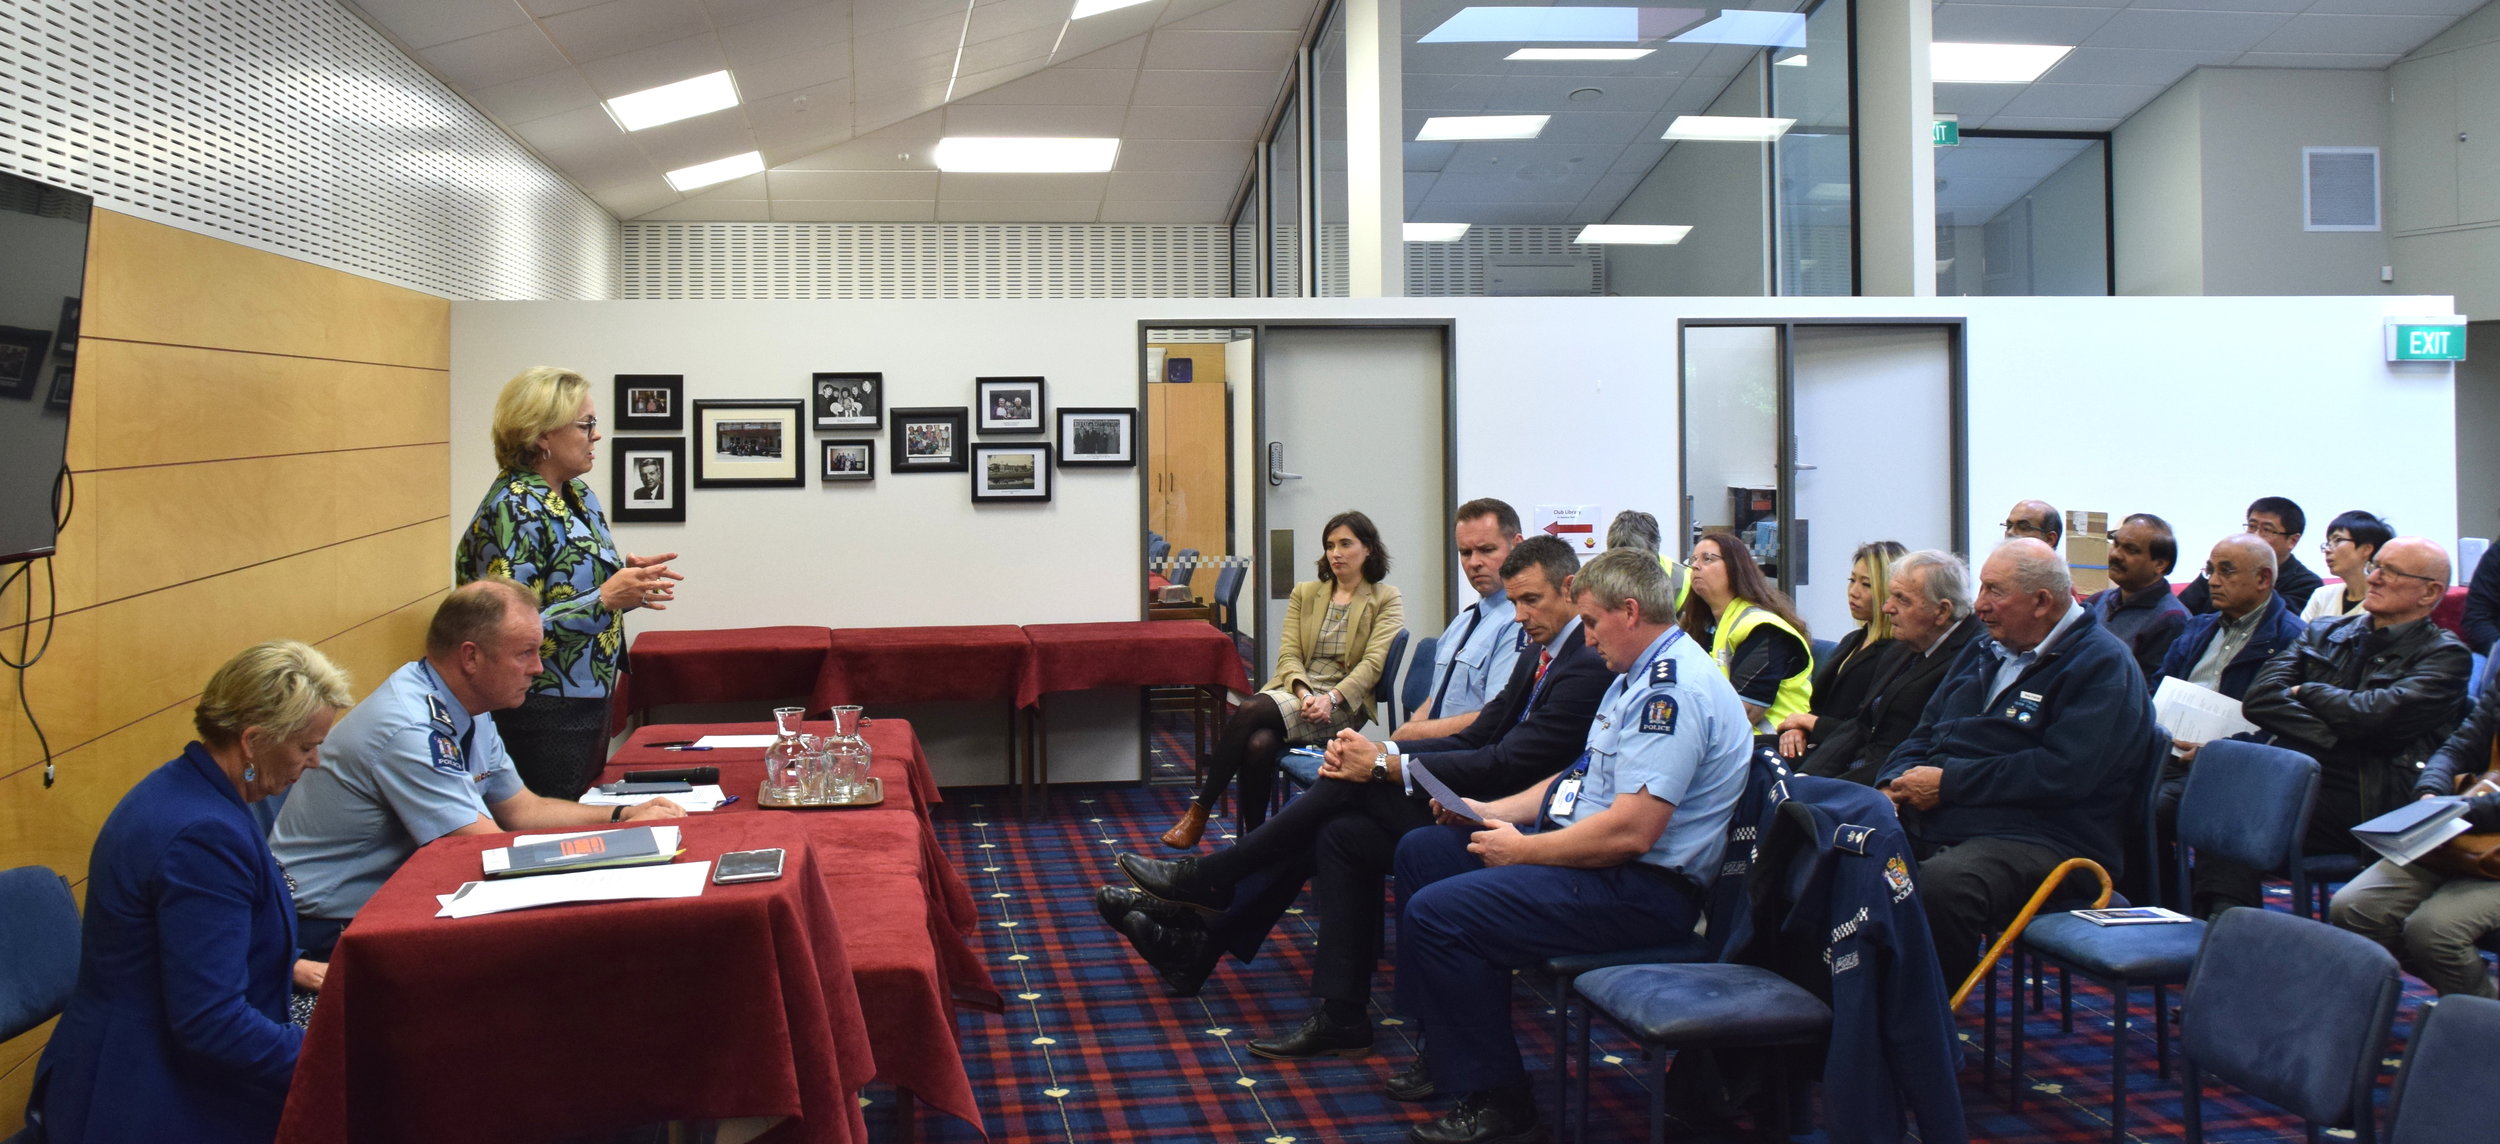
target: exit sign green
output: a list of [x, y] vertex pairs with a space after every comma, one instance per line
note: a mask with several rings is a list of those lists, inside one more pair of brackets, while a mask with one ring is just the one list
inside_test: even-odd
[[1958, 146], [1960, 139], [1958, 115], [1942, 115], [1932, 120], [1931, 133], [1932, 144], [1936, 146]]
[[2458, 362], [2466, 359], [2466, 329], [2462, 317], [2439, 317], [2435, 318], [2389, 318], [2384, 323], [2386, 359], [2391, 362]]

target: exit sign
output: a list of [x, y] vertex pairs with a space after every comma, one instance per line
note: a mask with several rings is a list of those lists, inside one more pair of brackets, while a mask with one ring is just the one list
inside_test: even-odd
[[2438, 317], [2388, 318], [2384, 322], [2386, 359], [2390, 362], [2458, 362], [2466, 359], [2466, 335], [2465, 318], [2442, 316]]
[[1942, 147], [1949, 146], [1958, 146], [1960, 139], [1958, 115], [1948, 114], [1938, 116], [1932, 121], [1931, 138], [1933, 145]]

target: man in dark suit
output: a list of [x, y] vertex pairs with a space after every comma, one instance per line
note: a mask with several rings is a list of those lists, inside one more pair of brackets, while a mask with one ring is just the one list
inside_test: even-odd
[[1958, 655], [1982, 627], [1973, 617], [1969, 568], [1952, 553], [1922, 549], [1902, 556], [1892, 566], [1887, 597], [1879, 606], [1892, 622], [1893, 638], [1908, 646], [1910, 654], [1897, 658], [1885, 677], [1874, 681], [1858, 710], [1817, 720], [1809, 733], [1811, 744], [1798, 768], [1805, 773], [1871, 784], [1893, 752], [1915, 729], [1927, 704]]
[[[1468, 727], [1453, 736], [1379, 744], [1349, 731], [1330, 744], [1321, 780], [1232, 847], [1201, 857], [1162, 861], [1124, 853], [1117, 860], [1137, 887], [1106, 887], [1097, 894], [1098, 906], [1177, 993], [1194, 994], [1225, 949], [1246, 962], [1308, 878], [1318, 898], [1320, 937], [1312, 987], [1321, 1007], [1285, 1037], [1251, 1042], [1251, 1051], [1276, 1060], [1365, 1052], [1373, 1040], [1364, 1009], [1382, 941], [1384, 879], [1393, 867], [1397, 842], [1407, 831], [1433, 823], [1428, 797], [1407, 772], [1406, 761], [1421, 758], [1434, 776], [1465, 797], [1497, 798], [1559, 774], [1578, 755], [1611, 674], [1583, 640], [1569, 589], [1579, 561], [1566, 543], [1539, 535], [1520, 542], [1501, 566], [1502, 579], [1530, 643], [1502, 688]], [[1392, 1078], [1392, 1095], [1415, 1100], [1429, 1094], [1429, 1081], [1418, 1071]]]

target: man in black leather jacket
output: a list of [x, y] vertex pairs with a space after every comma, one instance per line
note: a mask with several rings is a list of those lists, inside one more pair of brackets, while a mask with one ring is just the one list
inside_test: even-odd
[[[2364, 614], [2320, 623], [2261, 669], [2243, 699], [2243, 716], [2258, 727], [2266, 741], [2309, 754], [2321, 764], [2321, 784], [2304, 848], [2308, 851], [2371, 854], [2350, 836], [2350, 827], [2402, 804], [2420, 777], [2422, 765], [2467, 714], [2471, 655], [2463, 643], [2428, 618], [2447, 590], [2450, 564], [2442, 547], [2421, 537], [2401, 537], [2385, 544], [2369, 567]], [[2232, 905], [2259, 906], [2258, 872], [2222, 860], [2202, 859], [2195, 874], [2199, 909], [2210, 914]]]
[[[2374, 939], [2395, 953], [2406, 968], [2443, 994], [2466, 993], [2488, 998], [2496, 993], [2475, 941], [2500, 927], [2500, 882], [2474, 877], [2453, 877], [2421, 864], [2399, 865], [2382, 859], [2335, 894], [2329, 911], [2332, 923]], [[2494, 736], [2500, 729], [2500, 672], [2491, 675], [2471, 716], [2430, 758], [2411, 793], [2422, 798], [2456, 793], [2458, 777], [2471, 778], [2495, 766]], [[2466, 820], [2475, 832], [2500, 831], [2500, 792], [2469, 799]]]

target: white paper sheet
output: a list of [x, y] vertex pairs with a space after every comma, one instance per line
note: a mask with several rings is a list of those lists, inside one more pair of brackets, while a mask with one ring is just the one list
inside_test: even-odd
[[2164, 676], [2154, 696], [2157, 720], [2178, 742], [2205, 743], [2257, 730], [2256, 726], [2242, 717], [2240, 703], [2210, 689], [2193, 684], [2174, 676]]
[[574, 902], [694, 897], [703, 894], [712, 863], [700, 862], [598, 870], [493, 881], [469, 882], [452, 894], [438, 896], [438, 917], [462, 918]]
[[768, 748], [778, 737], [774, 734], [752, 734], [748, 735], [709, 735], [701, 737], [692, 745], [705, 748]]
[[727, 796], [719, 784], [694, 785], [690, 792], [660, 795], [606, 795], [594, 788], [584, 794], [579, 800], [583, 805], [598, 806], [633, 806], [657, 797], [666, 797], [689, 812], [707, 812], [715, 810]]
[[1410, 756], [1401, 761], [1403, 766], [1444, 810], [1473, 822], [1482, 823], [1483, 819], [1467, 803], [1436, 776], [1427, 771], [1420, 757]]

